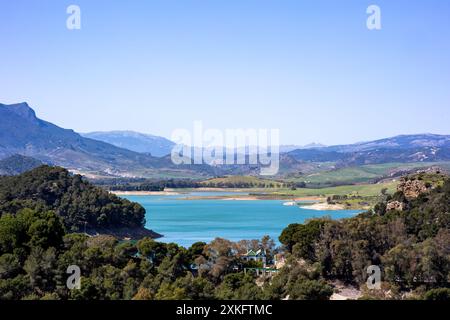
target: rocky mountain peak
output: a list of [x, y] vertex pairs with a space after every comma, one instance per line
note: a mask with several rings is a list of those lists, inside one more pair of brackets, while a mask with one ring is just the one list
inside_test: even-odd
[[35, 112], [26, 102], [22, 102], [22, 103], [13, 104], [9, 105], [0, 104], [0, 108], [1, 107], [5, 108], [8, 111], [17, 115], [23, 118], [29, 119], [33, 119], [33, 120], [37, 119]]

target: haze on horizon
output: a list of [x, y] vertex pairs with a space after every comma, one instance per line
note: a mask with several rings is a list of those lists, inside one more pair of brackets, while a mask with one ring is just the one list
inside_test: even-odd
[[[0, 37], [3, 50], [0, 51], [0, 103], [10, 104], [25, 101], [36, 111], [38, 117], [78, 132], [121, 130], [131, 130], [170, 138], [172, 131], [178, 128], [192, 129], [194, 121], [201, 120], [206, 128], [270, 128], [280, 129], [281, 143], [302, 145], [315, 142], [331, 145], [378, 139], [401, 134], [426, 133], [449, 134], [448, 117], [450, 98], [450, 2], [442, 0], [422, 1], [361, 1], [231, 0], [209, 1], [191, 0], [118, 2], [114, 1], [74, 1], [81, 9], [82, 30], [67, 30], [66, 25], [68, 2], [18, 0], [0, 3]], [[382, 15], [382, 30], [372, 32], [366, 28], [366, 8], [372, 4], [379, 5]]]

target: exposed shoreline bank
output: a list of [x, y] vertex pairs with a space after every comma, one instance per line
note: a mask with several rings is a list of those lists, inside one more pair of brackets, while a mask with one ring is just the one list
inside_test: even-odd
[[325, 202], [319, 202], [321, 203], [316, 203], [309, 205], [301, 205], [300, 207], [304, 209], [315, 210], [321, 211], [322, 210], [333, 210], [331, 211], [338, 210], [345, 210], [345, 208], [343, 205], [339, 204], [329, 204]]

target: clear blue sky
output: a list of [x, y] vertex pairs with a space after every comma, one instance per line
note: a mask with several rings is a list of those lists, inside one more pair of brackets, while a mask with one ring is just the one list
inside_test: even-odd
[[[283, 144], [303, 144], [315, 141], [327, 144], [349, 143], [401, 134], [431, 132], [449, 135], [450, 87], [450, 1], [362, 0], [199, 0], [93, 1], [15, 0], [0, 2], [0, 103], [28, 101], [41, 118], [80, 132], [120, 129], [130, 129], [169, 137], [175, 128], [191, 128], [193, 120], [202, 120], [207, 128], [279, 128]], [[371, 4], [379, 4], [382, 14], [382, 31], [369, 31], [366, 27], [366, 8]], [[82, 13], [82, 29], [75, 31], [66, 30], [66, 7], [71, 4], [80, 5]]]

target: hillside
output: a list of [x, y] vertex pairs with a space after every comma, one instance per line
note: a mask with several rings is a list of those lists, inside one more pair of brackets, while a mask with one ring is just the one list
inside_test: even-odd
[[[450, 162], [450, 136], [446, 135], [420, 134], [418, 135], [405, 135], [361, 143], [347, 145], [326, 147], [316, 146], [309, 148], [299, 147], [295, 150], [285, 149], [290, 151], [280, 153], [278, 178], [302, 180], [317, 180], [308, 178], [324, 173], [331, 178], [338, 176], [337, 182], [325, 178], [327, 183], [335, 184], [344, 183], [355, 183], [368, 182], [382, 178], [384, 174], [428, 166], [446, 164]], [[221, 165], [216, 167], [225, 175], [259, 175], [260, 165]], [[383, 167], [391, 167], [385, 171]], [[372, 173], [373, 169], [368, 166], [373, 167], [376, 172]]]
[[413, 134], [411, 135], [401, 135], [393, 137], [364, 142], [361, 142], [352, 144], [331, 146], [324, 149], [329, 151], [348, 152], [355, 152], [368, 151], [380, 149], [409, 149], [429, 147], [440, 148], [450, 148], [450, 135], [424, 134]]
[[144, 234], [148, 236], [157, 237], [156, 233], [144, 229], [145, 221], [145, 209], [138, 204], [117, 197], [100, 188], [96, 187], [85, 181], [78, 175], [71, 175], [67, 170], [57, 167], [42, 166], [17, 176], [0, 178], [0, 216], [8, 213], [15, 214], [25, 208], [40, 210], [52, 210], [61, 217], [67, 230], [76, 232], [83, 231], [90, 233], [107, 233], [128, 235], [139, 234]]
[[214, 169], [203, 166], [175, 166], [169, 157], [158, 158], [114, 146], [107, 143], [83, 137], [72, 130], [61, 128], [49, 122], [39, 119], [26, 102], [21, 104], [8, 105], [0, 104], [0, 159], [16, 154], [32, 157], [46, 163], [51, 163], [68, 169], [74, 172], [96, 176], [121, 176], [125, 177], [136, 176], [170, 175], [179, 176], [199, 176], [212, 175]]
[[43, 164], [42, 162], [38, 160], [33, 158], [20, 155], [14, 155], [7, 158], [0, 160], [0, 175], [17, 175], [35, 168]]
[[[447, 175], [422, 173], [403, 178], [394, 196], [388, 195], [371, 210], [352, 218], [334, 221], [326, 218], [314, 219], [302, 224], [291, 224], [284, 230], [279, 238], [292, 255], [293, 261], [303, 262], [287, 265], [273, 281], [273, 295], [282, 296], [289, 293], [288, 286], [281, 285], [289, 282], [292, 277], [313, 270], [319, 270], [324, 280], [334, 282], [339, 281], [359, 288], [359, 297], [370, 299], [430, 299], [439, 290], [448, 295], [450, 291], [446, 290], [450, 273], [450, 180]], [[382, 271], [383, 283], [379, 290], [367, 290], [367, 268], [371, 265], [379, 266]], [[423, 188], [418, 192], [411, 193], [412, 187], [423, 183]], [[393, 202], [403, 204], [396, 207], [391, 205]]]
[[438, 167], [445, 171], [450, 168], [450, 162], [417, 162], [413, 163], [396, 163], [374, 164], [340, 168], [332, 170], [327, 170], [319, 171], [308, 174], [304, 174], [288, 180], [295, 182], [305, 182], [308, 187], [321, 187], [341, 185], [351, 184], [374, 183], [385, 180], [390, 180], [398, 178], [403, 175], [413, 173], [418, 170]]
[[418, 135], [405, 135], [356, 144], [332, 146], [321, 148], [305, 150], [300, 149], [289, 152], [288, 154], [300, 161], [323, 162], [330, 161], [336, 162], [336, 165], [340, 167], [347, 166], [355, 166], [369, 164], [380, 164], [394, 162], [404, 163], [446, 161], [450, 160], [450, 136], [446, 135], [420, 134]]
[[128, 168], [138, 168], [146, 165], [152, 166], [152, 158], [102, 142], [82, 137], [72, 130], [63, 129], [53, 124], [37, 118], [35, 112], [25, 103], [11, 105], [0, 104], [0, 158], [14, 154], [20, 154], [33, 157], [45, 162], [50, 162], [67, 168], [90, 171], [119, 172]]
[[151, 154], [152, 156], [161, 157], [170, 154], [173, 147], [174, 147], [175, 143], [165, 138], [148, 134], [131, 131], [112, 131], [108, 132], [95, 132], [80, 134], [84, 137], [90, 138], [108, 143], [118, 147], [141, 153]]
[[[189, 248], [183, 248], [173, 243], [162, 243], [146, 238], [137, 241], [121, 241], [109, 236], [88, 237], [82, 234], [67, 234], [55, 213], [43, 210], [23, 210], [13, 216], [6, 215], [0, 216], [0, 300], [46, 300], [50, 299], [75, 300], [171, 300], [175, 299], [194, 300], [295, 300], [327, 300], [334, 295], [351, 287], [354, 299], [431, 300], [449, 300], [448, 279], [450, 272], [450, 218], [450, 180], [441, 174], [421, 174], [404, 178], [403, 181], [432, 181], [429, 189], [413, 198], [407, 199], [402, 186], [394, 196], [387, 195], [375, 209], [350, 218], [335, 220], [323, 217], [288, 225], [278, 238], [284, 246], [278, 250], [269, 239], [233, 242], [218, 238], [209, 243], [197, 242]], [[278, 257], [284, 262], [277, 265], [277, 272], [269, 278], [255, 276], [252, 272], [236, 271], [235, 265], [253, 268], [261, 265], [245, 260], [243, 255], [249, 248], [259, 248], [271, 259]], [[76, 264], [84, 270], [81, 290], [69, 290], [65, 285], [67, 264]], [[367, 266], [379, 266], [382, 272], [382, 284], [378, 290], [367, 290]], [[404, 210], [386, 210], [386, 204], [391, 201], [404, 201]], [[198, 265], [201, 272], [192, 269], [192, 265]]]
[[[49, 122], [39, 119], [33, 110], [25, 103], [10, 105], [0, 104], [0, 159], [17, 154], [34, 158], [44, 163], [49, 163], [67, 168], [72, 172], [81, 174], [94, 178], [123, 177], [141, 177], [161, 179], [181, 178], [186, 179], [203, 179], [212, 177], [233, 175], [244, 176], [257, 176], [260, 171], [260, 165], [174, 165], [169, 155], [164, 155], [173, 144], [164, 138], [130, 132], [93, 133], [86, 135], [109, 141], [115, 145], [85, 137], [71, 130], [61, 128]], [[317, 146], [310, 149], [299, 149], [280, 154], [280, 165], [278, 177], [290, 179], [325, 171], [329, 171], [375, 164], [397, 163], [402, 164], [441, 162], [450, 161], [450, 137], [426, 134], [420, 135], [402, 136], [351, 145], [323, 147]], [[139, 151], [137, 152], [116, 146], [118, 145]], [[160, 157], [151, 156], [149, 152]]]

